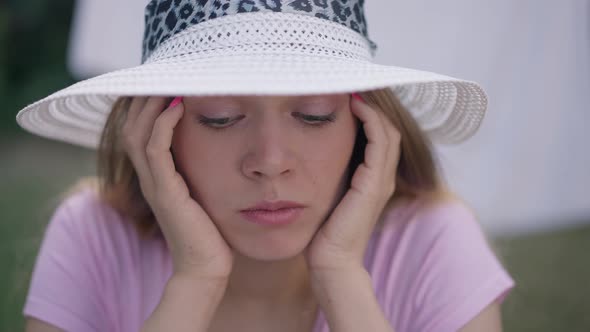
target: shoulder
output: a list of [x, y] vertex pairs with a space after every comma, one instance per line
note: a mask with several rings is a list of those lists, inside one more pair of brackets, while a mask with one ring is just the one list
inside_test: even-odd
[[[465, 270], [466, 266], [472, 265], [476, 262], [489, 263], [490, 268], [497, 268], [492, 247], [474, 212], [465, 202], [453, 195], [449, 194], [432, 198], [425, 198], [404, 202], [393, 207], [384, 213], [382, 227], [374, 233], [368, 248], [366, 257], [368, 266], [376, 267], [383, 264], [404, 266], [403, 272], [409, 282], [416, 280], [422, 275], [451, 275]], [[398, 274], [400, 270], [392, 269], [387, 273]]]
[[452, 231], [472, 231], [478, 232], [482, 230], [474, 211], [468, 204], [455, 194], [449, 192], [445, 192], [434, 196], [424, 197], [411, 200], [400, 201], [384, 212], [383, 217], [383, 230], [387, 232], [398, 232], [403, 231], [407, 235], [415, 237], [419, 239], [423, 239], [427, 242], [441, 235], [441, 233]]
[[381, 222], [373, 234], [367, 250], [366, 260], [369, 265], [393, 261], [403, 262], [406, 273], [413, 271], [418, 273], [427, 257], [435, 255], [452, 255], [461, 247], [467, 247], [473, 242], [479, 245], [487, 244], [480, 226], [472, 209], [458, 197], [449, 193], [415, 199], [399, 200], [383, 212]]
[[55, 211], [45, 231], [33, 271], [26, 304], [23, 310], [25, 315], [37, 318], [69, 331], [100, 330], [114, 330], [106, 325], [118, 314], [111, 311], [115, 307], [106, 303], [119, 303], [114, 300], [127, 289], [131, 289], [132, 284], [126, 281], [138, 269], [135, 258], [141, 253], [136, 236], [132, 233], [132, 225], [121, 218], [118, 213], [101, 199], [97, 191], [84, 189], [67, 195], [61, 202]]
[[[475, 213], [463, 200], [452, 194], [448, 194], [439, 197], [414, 201], [409, 205], [405, 206], [406, 212], [400, 220], [388, 220], [390, 227], [380, 240], [384, 243], [394, 242], [398, 257], [405, 262], [406, 272], [413, 275], [413, 279], [423, 291], [428, 290], [440, 296], [443, 288], [457, 292], [485, 286], [481, 283], [490, 282], [503, 287], [510, 284], [510, 280], [495, 252], [492, 239], [487, 234], [477, 218]], [[395, 218], [396, 214], [393, 210], [389, 216]], [[453, 294], [444, 294], [452, 299]], [[428, 288], [434, 284], [439, 287]]]
[[61, 202], [57, 208], [55, 214], [64, 217], [70, 223], [75, 224], [80, 226], [85, 225], [90, 225], [99, 220], [110, 219], [123, 219], [116, 211], [100, 198], [100, 196], [97, 190], [93, 188], [86, 188], [68, 194]]
[[82, 241], [89, 245], [115, 241], [128, 241], [137, 237], [135, 230], [131, 221], [124, 217], [104, 200], [101, 197], [98, 191], [94, 188], [84, 188], [68, 194], [62, 201], [57, 208], [48, 227], [48, 231], [52, 228], [58, 228], [69, 232], [71, 237], [77, 237]]
[[67, 193], [58, 207], [57, 210], [64, 210], [72, 216], [85, 216], [87, 217], [94, 214], [103, 215], [116, 213], [116, 211], [101, 198], [97, 188], [87, 187], [85, 188], [81, 188], [75, 191]]
[[473, 210], [461, 199], [451, 193], [435, 197], [401, 202], [385, 212], [382, 230], [376, 233], [371, 248], [368, 252], [368, 265], [376, 283], [376, 288], [383, 290], [381, 296], [387, 312], [393, 317], [402, 316], [408, 318], [408, 322], [396, 322], [402, 326], [413, 326], [409, 330], [430, 331], [455, 331], [495, 299], [507, 293], [514, 283], [497, 258], [491, 245]]
[[149, 260], [159, 256], [161, 246], [160, 242], [142, 238], [131, 220], [124, 217], [103, 199], [97, 191], [85, 189], [74, 193], [65, 198], [59, 206], [49, 224], [45, 235], [43, 251], [69, 258], [69, 264], [74, 268], [84, 265], [91, 265], [98, 271], [109, 271], [101, 274], [101, 283], [111, 290], [119, 286], [124, 276], [135, 275], [141, 267], [142, 262], [139, 258], [143, 256]]
[[446, 194], [418, 202], [413, 220], [417, 227], [426, 233], [432, 236], [439, 236], [445, 232], [478, 232], [482, 230], [475, 212], [467, 203], [457, 196], [447, 192]]

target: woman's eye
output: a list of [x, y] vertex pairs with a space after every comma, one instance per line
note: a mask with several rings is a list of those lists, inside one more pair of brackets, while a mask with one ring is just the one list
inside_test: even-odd
[[222, 118], [210, 118], [200, 115], [198, 120], [200, 124], [210, 128], [216, 129], [220, 129], [231, 126], [232, 124], [238, 120], [242, 119], [245, 116], [239, 116], [233, 119], [228, 117]]
[[324, 116], [325, 115], [319, 116], [321, 115], [312, 115], [299, 112], [295, 112], [294, 115], [299, 118], [303, 120], [306, 123], [313, 126], [317, 126], [317, 127], [325, 125], [331, 122], [334, 122], [335, 118], [335, 112], [329, 114]]
[[[246, 116], [243, 115], [233, 118], [226, 117], [222, 118], [211, 118], [200, 115], [199, 114], [198, 119], [199, 124], [209, 128], [216, 129], [221, 129], [229, 127], [239, 120]], [[301, 120], [307, 124], [315, 127], [319, 127], [335, 121], [335, 112], [331, 113], [327, 115], [315, 115], [307, 114], [299, 112], [294, 112], [293, 115]]]

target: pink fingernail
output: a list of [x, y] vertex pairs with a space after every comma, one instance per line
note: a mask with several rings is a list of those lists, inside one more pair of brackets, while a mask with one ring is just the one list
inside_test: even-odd
[[168, 107], [169, 108], [171, 108], [177, 105], [182, 102], [182, 97], [175, 97], [171, 102]]
[[364, 102], [364, 101], [360, 95], [356, 93], [352, 93], [352, 97], [362, 102]]

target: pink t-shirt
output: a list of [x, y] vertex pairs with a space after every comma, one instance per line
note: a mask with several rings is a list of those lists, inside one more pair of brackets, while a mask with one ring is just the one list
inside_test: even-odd
[[[69, 198], [57, 209], [48, 226], [34, 269], [29, 291], [23, 311], [24, 315], [38, 318], [67, 331], [138, 331], [158, 304], [166, 283], [172, 272], [171, 260], [162, 240], [141, 240], [130, 222], [124, 221], [112, 208], [98, 200], [94, 192], [86, 190]], [[374, 232], [366, 252], [365, 265], [372, 278], [377, 299], [396, 332], [414, 331], [425, 332], [456, 331], [473, 318], [484, 308], [495, 300], [502, 301], [515, 283], [496, 258], [472, 213], [461, 203], [443, 203], [426, 208], [416, 209], [419, 204], [415, 203], [389, 210], [385, 217], [388, 221], [382, 230]], [[326, 332], [330, 330], [321, 311], [316, 320], [314, 332]]]

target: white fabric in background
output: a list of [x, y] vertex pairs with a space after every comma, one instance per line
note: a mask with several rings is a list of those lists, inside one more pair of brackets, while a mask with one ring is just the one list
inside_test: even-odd
[[145, 0], [77, 0], [75, 6], [67, 61], [70, 70], [77, 79], [84, 79], [118, 69], [135, 66], [141, 64], [141, 50], [144, 22], [144, 8], [149, 1]]
[[[488, 230], [495, 234], [528, 232], [559, 227], [582, 222], [590, 222], [590, 149], [587, 145], [590, 120], [590, 2], [582, 0], [494, 0], [448, 0], [443, 2], [422, 0], [403, 1], [367, 0], [366, 7], [370, 36], [379, 46], [376, 62], [428, 70], [479, 82], [487, 91], [490, 101], [488, 113], [479, 133], [466, 143], [456, 147], [439, 147], [441, 161], [450, 184], [475, 210]], [[71, 38], [69, 64], [75, 76], [84, 78], [116, 69], [139, 64], [145, 0], [126, 0], [124, 5], [114, 0], [78, 0]]]
[[[368, 1], [369, 31], [381, 48], [378, 52], [377, 62], [423, 68], [477, 81], [486, 89], [490, 100], [488, 113], [478, 134], [469, 142], [458, 147], [440, 149], [444, 167], [452, 186], [471, 203], [489, 229], [495, 232], [518, 232], [557, 227], [590, 220], [590, 152], [588, 130], [590, 121], [590, 1], [512, 0], [481, 1], [455, 0], [442, 2], [414, 0], [410, 1]], [[386, 12], [390, 20], [379, 16]]]

